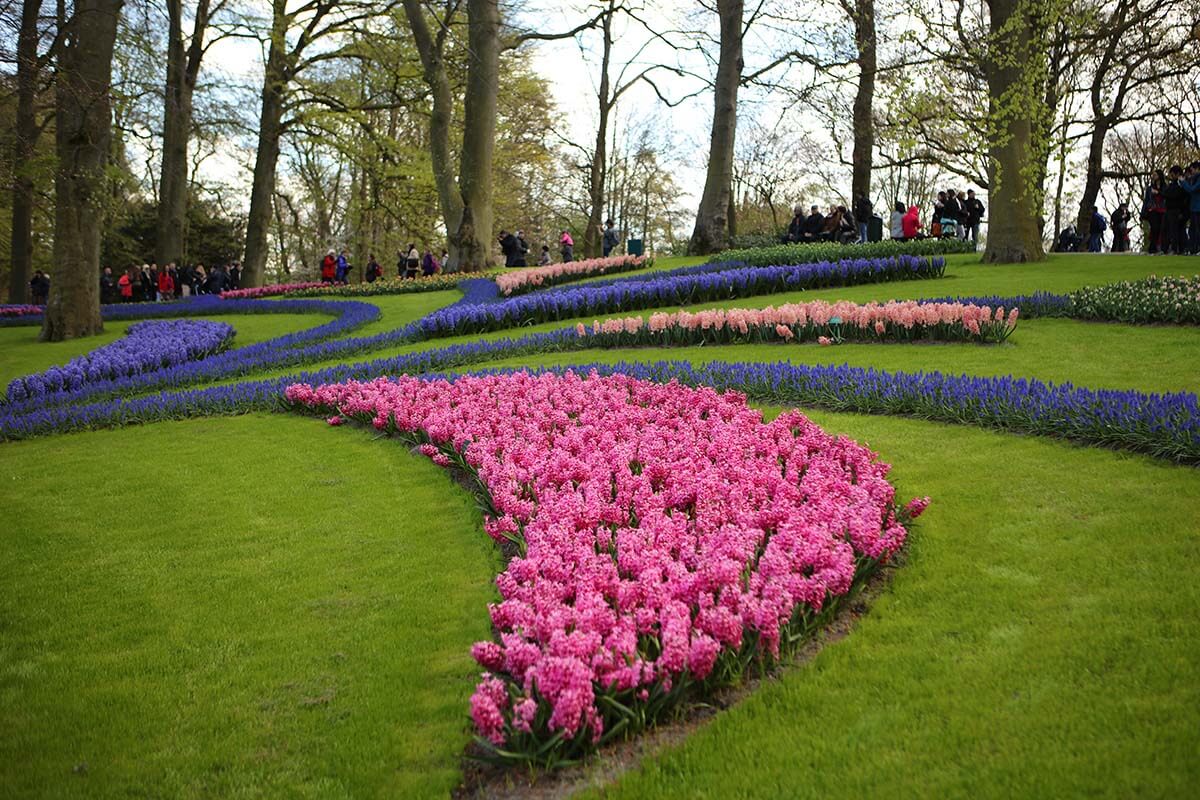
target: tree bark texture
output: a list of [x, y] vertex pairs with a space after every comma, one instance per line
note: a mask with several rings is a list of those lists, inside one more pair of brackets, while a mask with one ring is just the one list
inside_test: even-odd
[[986, 66], [989, 95], [989, 231], [983, 261], [990, 263], [1017, 263], [1041, 260], [1045, 258], [1039, 223], [1041, 208], [1037, 161], [1043, 149], [1034, 138], [1039, 126], [1030, 117], [1046, 110], [1035, 107], [1043, 104], [1042, 85], [1035, 65], [1041, 56], [1036, 50], [1041, 44], [1036, 29], [1036, 0], [989, 0], [991, 38]]
[[602, 220], [607, 170], [607, 134], [609, 116], [612, 108], [611, 91], [609, 72], [613, 44], [612, 29], [613, 6], [610, 2], [609, 11], [602, 19], [603, 44], [598, 103], [599, 118], [595, 144], [589, 171], [589, 215], [583, 241], [585, 256], [589, 258], [599, 257], [602, 253]]
[[720, 50], [714, 92], [714, 114], [711, 132], [709, 158], [705, 184], [688, 250], [690, 254], [706, 254], [722, 250], [729, 242], [729, 213], [737, 116], [737, 95], [744, 64], [742, 54], [742, 29], [743, 0], [716, 0], [720, 23]]
[[193, 31], [189, 45], [185, 51], [182, 20], [182, 0], [166, 0], [169, 22], [168, 31], [167, 69], [164, 97], [163, 145], [156, 241], [156, 260], [161, 266], [171, 262], [181, 263], [185, 256], [185, 235], [188, 194], [188, 151], [193, 114], [193, 95], [204, 50], [203, 42], [209, 19], [209, 0], [198, 0]]
[[13, 144], [12, 218], [10, 250], [11, 262], [9, 302], [16, 304], [27, 302], [29, 297], [29, 282], [32, 271], [32, 222], [34, 203], [34, 181], [28, 170], [33, 159], [39, 132], [35, 107], [40, 66], [37, 50], [39, 37], [38, 20], [41, 0], [24, 0], [17, 42], [16, 88], [17, 100]]
[[874, 0], [858, 0], [854, 2], [848, 2], [846, 7], [851, 13], [854, 25], [860, 75], [853, 106], [852, 197], [852, 203], [861, 197], [870, 197], [874, 145], [875, 141], [872, 108], [876, 82], [877, 60], [875, 13]]
[[464, 135], [460, 160], [459, 187], [463, 209], [459, 227], [449, 231], [450, 245], [457, 250], [457, 264], [451, 263], [463, 271], [484, 270], [493, 264], [493, 241], [492, 171], [496, 125], [500, 43], [499, 38], [500, 19], [497, 0], [468, 0], [468, 40], [469, 56], [464, 111]]
[[103, 330], [99, 300], [99, 260], [102, 225], [105, 215], [106, 175], [112, 132], [111, 109], [111, 70], [118, 18], [124, 0], [77, 0], [61, 51], [56, 84], [56, 145], [54, 270], [41, 335], [43, 341], [55, 341], [92, 335]]

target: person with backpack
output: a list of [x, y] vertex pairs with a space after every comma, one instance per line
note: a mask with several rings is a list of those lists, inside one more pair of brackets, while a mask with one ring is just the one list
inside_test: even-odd
[[434, 256], [431, 249], [426, 246], [422, 259], [422, 274], [426, 277], [431, 277], [437, 274], [440, 270], [440, 265]]
[[334, 248], [330, 249], [322, 260], [320, 273], [322, 282], [328, 284], [332, 284], [336, 278], [337, 268], [337, 260]]
[[1103, 246], [1103, 237], [1104, 233], [1107, 229], [1107, 222], [1104, 217], [1100, 214], [1097, 206], [1093, 206], [1089, 228], [1088, 252], [1093, 253], [1098, 253], [1102, 252]]
[[603, 233], [602, 240], [602, 252], [604, 257], [608, 257], [619, 243], [619, 234], [614, 227], [615, 223], [611, 218], [606, 221], [606, 227]]
[[420, 255], [414, 243], [410, 243], [408, 249], [405, 260], [405, 278], [416, 278], [420, 267]]
[[365, 280], [369, 283], [372, 283], [376, 280], [382, 277], [383, 271], [381, 266], [377, 261], [373, 253], [369, 254], [368, 264], [366, 268]]

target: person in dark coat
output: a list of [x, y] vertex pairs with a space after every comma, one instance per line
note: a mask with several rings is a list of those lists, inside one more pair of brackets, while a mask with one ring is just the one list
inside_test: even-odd
[[782, 240], [786, 243], [797, 243], [803, 241], [803, 232], [806, 219], [802, 205], [797, 204], [793, 210], [793, 217]]
[[32, 303], [34, 305], [46, 305], [48, 301], [50, 282], [49, 276], [40, 270], [36, 270], [29, 283]]
[[615, 224], [611, 218], [606, 221], [606, 227], [602, 239], [602, 249], [604, 257], [608, 257], [617, 246], [619, 242], [619, 234], [614, 226]]
[[502, 230], [498, 237], [501, 251], [505, 258], [505, 266], [511, 268], [523, 266], [519, 242], [515, 234]]
[[240, 263], [236, 261], [233, 261], [228, 272], [229, 290], [236, 290], [240, 288], [240, 280], [241, 274]]
[[1159, 169], [1152, 178], [1144, 193], [1141, 218], [1148, 226], [1148, 233], [1146, 239], [1146, 252], [1152, 254], [1163, 251], [1163, 236], [1164, 221], [1166, 212], [1164, 192], [1166, 183], [1165, 175]]
[[1113, 231], [1113, 240], [1110, 252], [1127, 252], [1129, 248], [1129, 227], [1132, 217], [1127, 204], [1123, 202], [1112, 212], [1110, 217]]
[[873, 207], [869, 199], [864, 196], [860, 196], [855, 202], [853, 208], [853, 216], [857, 222], [858, 240], [859, 243], [867, 243], [868, 239], [868, 228], [870, 219], [873, 213]]
[[1093, 253], [1098, 253], [1102, 252], [1103, 246], [1103, 235], [1107, 228], [1107, 222], [1104, 217], [1100, 214], [1097, 206], [1093, 206], [1089, 227], [1088, 252]]
[[983, 203], [976, 197], [973, 189], [968, 189], [967, 197], [963, 205], [963, 210], [965, 214], [965, 222], [966, 232], [974, 244], [978, 245], [979, 228], [986, 209]]
[[103, 271], [100, 278], [100, 291], [102, 304], [110, 304], [116, 302], [116, 280], [113, 275], [111, 267], [106, 266]]
[[1190, 249], [1187, 239], [1186, 226], [1190, 205], [1190, 196], [1182, 183], [1184, 170], [1178, 165], [1173, 165], [1168, 172], [1169, 179], [1163, 191], [1165, 214], [1163, 225], [1164, 252], [1180, 255], [1184, 254]]
[[810, 214], [805, 220], [801, 232], [802, 241], [809, 242], [814, 242], [820, 240], [825, 226], [825, 217], [821, 213], [818, 206], [813, 205], [810, 210]]
[[368, 283], [372, 283], [383, 276], [383, 269], [376, 259], [372, 252], [369, 257], [365, 275], [365, 279]]
[[228, 275], [224, 268], [219, 265], [215, 265], [209, 273], [207, 278], [206, 291], [210, 294], [218, 295], [228, 288]]

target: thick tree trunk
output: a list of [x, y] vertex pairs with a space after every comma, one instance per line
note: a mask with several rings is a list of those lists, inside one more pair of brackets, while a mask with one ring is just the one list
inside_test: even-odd
[[499, 13], [497, 0], [468, 0], [468, 44], [469, 56], [464, 111], [464, 134], [460, 163], [459, 186], [462, 204], [462, 215], [458, 228], [449, 230], [449, 241], [452, 248], [451, 264], [464, 271], [476, 271], [488, 268], [494, 263], [492, 235], [493, 217], [492, 194], [492, 173], [497, 107], [499, 60]]
[[29, 294], [29, 282], [32, 271], [32, 220], [34, 205], [34, 181], [28, 170], [33, 160], [39, 132], [36, 116], [35, 106], [40, 64], [37, 51], [39, 33], [37, 24], [41, 0], [24, 0], [17, 44], [17, 72], [16, 77], [17, 105], [14, 130], [11, 243], [11, 263], [9, 301], [18, 304], [27, 302]]
[[[454, 165], [450, 147], [450, 139], [454, 102], [451, 86], [444, 59], [444, 29], [435, 37], [430, 31], [420, 0], [404, 0], [404, 8], [422, 65], [424, 80], [431, 93], [432, 105], [429, 129], [429, 143], [431, 160], [440, 209], [447, 232], [455, 232], [461, 227], [463, 213], [463, 204], [454, 172]], [[450, 242], [450, 262], [457, 267], [458, 261], [457, 244]], [[448, 27], [450, 19], [441, 21]]]
[[609, 71], [613, 42], [611, 29], [613, 9], [610, 3], [609, 12], [602, 20], [603, 48], [602, 52], [601, 75], [598, 97], [599, 120], [589, 175], [589, 215], [583, 241], [583, 249], [586, 257], [593, 258], [601, 255], [602, 223], [605, 184], [607, 177], [607, 144], [608, 122], [612, 106]]
[[705, 254], [715, 252], [727, 246], [729, 239], [729, 212], [737, 113], [737, 95], [744, 63], [742, 56], [742, 28], [743, 0], [716, 0], [720, 22], [720, 51], [714, 93], [714, 114], [711, 133], [709, 158], [705, 184], [688, 250], [690, 254]]
[[1044, 160], [1043, 147], [1036, 139], [1037, 125], [1031, 119], [1030, 107], [1040, 114], [1046, 110], [1035, 108], [1044, 101], [1036, 65], [1042, 54], [1036, 51], [1041, 44], [1036, 34], [1036, 3], [1032, 0], [989, 0], [991, 33], [986, 71], [989, 94], [989, 231], [983, 261], [991, 263], [1014, 263], [1043, 260], [1044, 256], [1039, 220], [1041, 209], [1038, 158]]
[[56, 149], [54, 271], [40, 339], [48, 342], [92, 335], [103, 330], [99, 300], [99, 255], [104, 206], [105, 170], [108, 163], [111, 134], [111, 70], [117, 24], [123, 0], [76, 0], [59, 61], [56, 88]]
[[264, 77], [258, 142], [251, 194], [241, 281], [242, 287], [257, 287], [263, 285], [268, 254], [268, 233], [271, 221], [277, 162], [279, 156], [286, 87], [290, 78], [288, 70], [285, 39], [288, 23], [286, 15], [286, 0], [275, 0], [272, 35]]
[[856, 202], [859, 197], [870, 197], [874, 144], [873, 107], [877, 67], [875, 12], [874, 0], [857, 0], [853, 21], [855, 26], [855, 35], [860, 73], [853, 109], [852, 194], [852, 201]]
[[167, 69], [164, 98], [163, 146], [155, 253], [157, 262], [162, 265], [183, 260], [188, 192], [188, 151], [193, 113], [193, 96], [203, 51], [203, 41], [208, 23], [209, 0], [198, 0], [193, 31], [189, 47], [185, 51], [182, 21], [182, 0], [166, 0], [169, 21], [168, 36]]

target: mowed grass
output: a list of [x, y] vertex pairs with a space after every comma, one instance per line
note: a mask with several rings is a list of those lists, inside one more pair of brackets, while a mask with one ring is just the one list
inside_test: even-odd
[[596, 796], [640, 798], [1083, 797], [1192, 797], [1200, 768], [1200, 471], [1051, 441], [916, 421], [819, 412], [810, 415], [827, 429], [868, 442], [890, 463], [901, 497], [930, 494], [934, 501], [916, 528], [907, 561], [848, 637], [826, 647], [813, 662], [787, 670], [675, 747], [660, 753]]
[[314, 418], [250, 416], [72, 435], [4, 445], [0, 560], [0, 797], [340, 797], [444, 795], [457, 783], [460, 754], [468, 740], [467, 703], [477, 670], [469, 654], [470, 643], [490, 635], [486, 604], [495, 597], [491, 579], [500, 564], [471, 498], [428, 460], [360, 431], [332, 429]]

